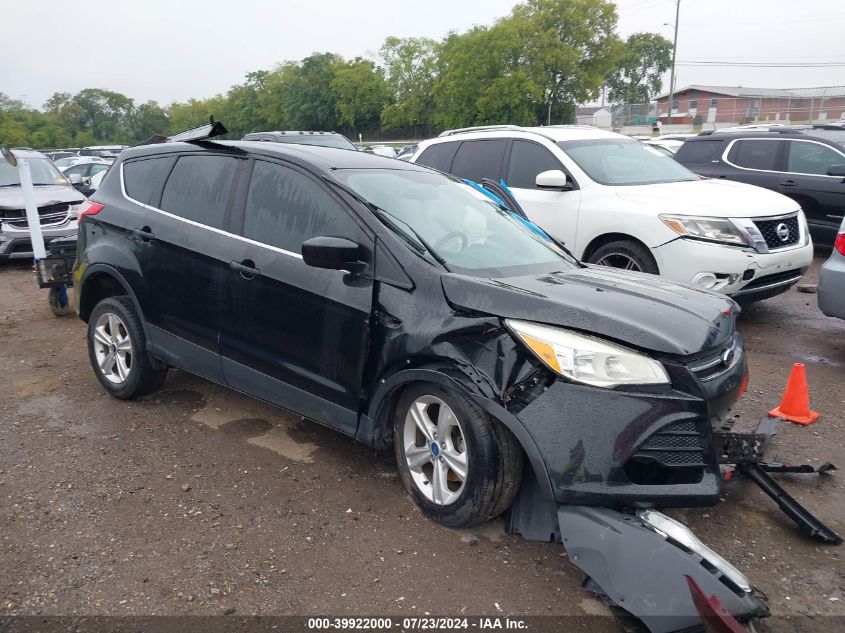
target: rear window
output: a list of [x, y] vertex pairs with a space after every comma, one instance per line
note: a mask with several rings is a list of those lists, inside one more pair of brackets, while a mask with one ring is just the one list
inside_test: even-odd
[[728, 159], [731, 163], [744, 168], [770, 171], [775, 169], [778, 151], [781, 146], [782, 141], [773, 139], [743, 139], [736, 142], [731, 149], [728, 155]]
[[479, 182], [484, 178], [489, 178], [498, 181], [501, 176], [503, 159], [508, 140], [504, 139], [492, 139], [490, 140], [480, 140], [466, 141], [461, 144], [453, 160], [451, 172], [455, 176]]
[[452, 161], [455, 155], [459, 143], [455, 142], [448, 142], [435, 144], [425, 149], [418, 158], [415, 163], [430, 167], [445, 173], [449, 173], [451, 169]]
[[675, 155], [675, 159], [681, 163], [707, 163], [717, 159], [720, 150], [723, 144], [723, 140], [707, 140], [705, 141], [688, 141], [682, 144]]
[[226, 211], [231, 206], [238, 165], [238, 159], [220, 156], [184, 156], [179, 158], [168, 179], [162, 195], [161, 209], [178, 216], [215, 228], [223, 228], [225, 224]]
[[172, 156], [126, 162], [122, 165], [124, 185], [127, 195], [138, 202], [152, 206], [158, 206], [163, 186], [169, 172], [175, 160]]

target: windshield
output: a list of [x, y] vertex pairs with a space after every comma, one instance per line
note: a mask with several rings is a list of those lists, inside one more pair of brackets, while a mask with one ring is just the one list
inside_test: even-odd
[[[67, 185], [68, 183], [52, 162], [47, 159], [25, 159], [29, 164], [33, 183], [35, 186], [54, 185]], [[20, 185], [18, 172], [18, 168], [11, 165], [4, 161], [0, 161], [0, 187], [13, 186]]]
[[385, 211], [393, 218], [410, 228], [450, 270], [470, 273], [477, 276], [495, 277], [570, 269], [578, 265], [549, 238], [513, 214], [480, 197], [468, 187], [444, 175], [432, 172], [380, 169], [340, 169], [333, 172], [336, 177], [362, 197]]
[[559, 147], [593, 180], [605, 185], [638, 185], [697, 180], [696, 175], [667, 155], [636, 140], [609, 138], [559, 142]]

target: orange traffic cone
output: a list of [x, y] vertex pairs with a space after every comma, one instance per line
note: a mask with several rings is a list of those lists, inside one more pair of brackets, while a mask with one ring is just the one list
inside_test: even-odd
[[805, 370], [805, 365], [801, 363], [795, 363], [790, 374], [780, 405], [768, 413], [769, 417], [779, 417], [792, 422], [803, 425], [809, 425], [818, 419], [821, 414], [810, 409], [808, 387]]

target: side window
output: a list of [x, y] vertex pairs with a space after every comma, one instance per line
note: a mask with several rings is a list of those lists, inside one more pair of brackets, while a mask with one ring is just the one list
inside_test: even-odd
[[179, 158], [168, 179], [163, 192], [160, 207], [164, 210], [184, 218], [215, 228], [224, 228], [226, 212], [230, 206], [237, 174], [238, 159], [220, 156], [184, 156]]
[[83, 176], [88, 166], [85, 163], [80, 165], [76, 165], [65, 170], [64, 175], [67, 176], [74, 175], [78, 175]]
[[158, 157], [160, 158], [143, 159], [122, 163], [122, 167], [124, 185], [127, 195], [138, 202], [152, 206], [158, 206], [159, 201], [164, 183], [175, 161], [174, 157]]
[[99, 163], [91, 164], [90, 171], [90, 175], [92, 176], [110, 167], [110, 165], [106, 164]]
[[531, 189], [536, 188], [536, 176], [540, 173], [551, 170], [562, 170], [562, 164], [547, 149], [536, 143], [519, 140], [514, 140], [511, 151], [508, 169], [505, 180], [509, 187]]
[[460, 143], [456, 142], [445, 142], [432, 145], [424, 150], [420, 156], [415, 162], [438, 170], [446, 173], [450, 172], [453, 159]]
[[489, 140], [475, 140], [462, 142], [456, 153], [452, 164], [451, 173], [460, 178], [464, 178], [479, 182], [484, 178], [498, 180], [501, 176], [504, 153], [507, 146], [507, 139], [491, 139]]
[[789, 148], [787, 156], [787, 171], [796, 173], [826, 175], [828, 168], [833, 165], [845, 163], [845, 156], [830, 147], [816, 143], [797, 141], [789, 141]]
[[728, 158], [730, 162], [741, 167], [760, 170], [775, 170], [776, 162], [778, 151], [781, 146], [782, 141], [778, 140], [758, 139], [743, 139], [736, 142], [731, 149]]
[[694, 140], [696, 141], [685, 142], [678, 150], [674, 159], [683, 164], [699, 164], [708, 163], [718, 158], [719, 151], [723, 145], [723, 141], [719, 140]]
[[263, 161], [256, 161], [246, 202], [243, 235], [248, 238], [296, 253], [300, 253], [302, 242], [317, 236], [345, 237], [354, 241], [360, 241], [360, 230], [349, 214], [319, 183], [294, 169]]

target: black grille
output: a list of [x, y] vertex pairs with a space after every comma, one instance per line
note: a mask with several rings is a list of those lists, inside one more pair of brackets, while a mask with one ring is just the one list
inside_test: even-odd
[[744, 352], [735, 335], [722, 346], [703, 357], [697, 359], [689, 364], [689, 368], [699, 379], [704, 381], [718, 377], [735, 366]]
[[[793, 216], [781, 219], [765, 220], [758, 220], [754, 222], [766, 241], [767, 246], [771, 249], [781, 248], [797, 244], [799, 239], [799, 224], [797, 214]], [[783, 235], [787, 239], [782, 239]]]
[[741, 289], [744, 291], [748, 291], [760, 287], [764, 287], [784, 281], [796, 281], [801, 278], [805, 269], [794, 269], [757, 278]]
[[701, 467], [705, 465], [705, 457], [700, 435], [696, 429], [694, 421], [687, 421], [668, 425], [652, 436], [637, 450], [634, 457], [654, 461], [666, 467]]

